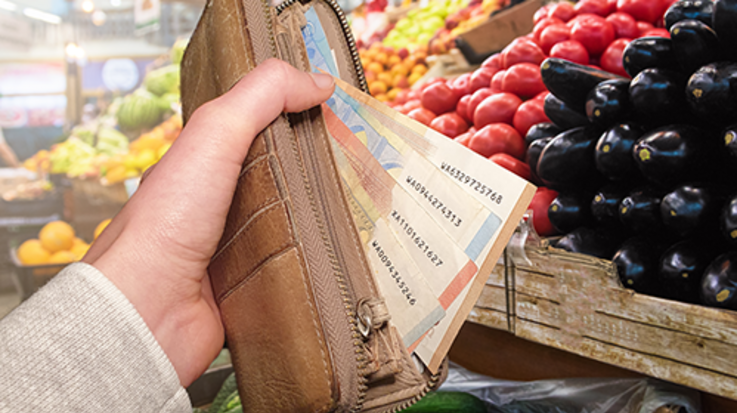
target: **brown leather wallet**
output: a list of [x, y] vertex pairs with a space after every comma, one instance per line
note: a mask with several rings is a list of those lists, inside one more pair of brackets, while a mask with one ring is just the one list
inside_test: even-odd
[[[255, 139], [243, 167], [222, 239], [208, 269], [232, 354], [244, 412], [389, 412], [401, 410], [418, 400], [444, 378], [445, 366], [435, 376], [409, 355], [396, 330], [369, 268], [341, 186], [320, 107], [299, 114], [281, 115]], [[365, 81], [354, 43], [344, 15], [334, 0], [314, 0], [304, 3], [291, 0], [274, 9], [264, 0], [209, 0], [182, 62], [182, 99], [185, 122], [198, 106], [224, 93], [253, 68], [270, 57], [279, 58], [306, 72], [310, 67], [300, 30], [306, 23], [304, 13], [309, 6], [317, 12], [344, 80], [365, 90]]]

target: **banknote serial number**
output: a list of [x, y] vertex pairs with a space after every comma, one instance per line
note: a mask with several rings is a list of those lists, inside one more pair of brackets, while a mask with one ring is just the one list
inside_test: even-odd
[[455, 214], [447, 205], [431, 193], [426, 187], [411, 176], [407, 176], [406, 180], [407, 184], [425, 198], [429, 204], [442, 214], [443, 217], [445, 218], [457, 227], [461, 227], [462, 219]]
[[397, 222], [402, 232], [408, 236], [415, 245], [424, 255], [427, 259], [437, 267], [439, 267], [443, 264], [443, 260], [438, 255], [423, 238], [419, 235], [411, 224], [405, 220], [405, 219], [397, 210], [393, 210], [390, 216]]
[[498, 193], [491, 188], [459, 169], [444, 162], [441, 165], [441, 170], [445, 171], [450, 176], [465, 185], [467, 185], [484, 196], [489, 198], [491, 201], [501, 205], [503, 198], [502, 194]]
[[392, 262], [377, 240], [373, 240], [372, 247], [376, 253], [380, 261], [385, 267], [396, 283], [398, 288], [407, 301], [411, 306], [415, 305], [417, 301], [410, 289], [392, 263]]

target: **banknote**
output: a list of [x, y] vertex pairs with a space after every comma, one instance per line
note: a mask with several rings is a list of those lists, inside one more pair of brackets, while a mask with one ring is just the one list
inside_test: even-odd
[[[385, 136], [399, 136], [391, 142], [396, 147], [408, 146], [417, 154], [431, 163], [444, 174], [444, 178], [452, 180], [454, 185], [490, 210], [499, 220], [497, 229], [481, 253], [486, 259], [479, 264], [479, 273], [463, 290], [457, 299], [446, 310], [446, 316], [418, 343], [410, 348], [433, 370], [439, 366], [468, 314], [477, 300], [487, 279], [533, 196], [535, 187], [519, 177], [448, 138], [401, 114], [341, 80], [336, 78], [336, 96], [352, 110], [345, 110], [341, 119], [359, 130], [366, 124], [381, 125], [380, 131], [388, 131]], [[377, 147], [371, 152], [390, 160], [389, 151], [385, 151], [381, 139], [377, 139], [378, 145], [369, 141], [368, 136], [363, 142]], [[365, 122], [354, 122], [355, 118], [362, 118]]]
[[428, 212], [402, 187], [386, 172], [371, 154], [329, 108], [324, 105], [323, 112], [328, 130], [333, 138], [334, 145], [341, 151], [348, 162], [338, 162], [338, 166], [344, 181], [351, 190], [350, 196], [361, 208], [360, 212], [367, 216], [358, 227], [363, 240], [367, 240], [365, 234], [372, 230], [373, 223], [379, 219], [386, 221], [404, 248], [423, 273], [430, 287], [444, 309], [449, 307], [477, 272], [477, 266], [434, 220]]
[[[389, 218], [380, 212], [392, 207], [392, 195], [385, 193], [379, 179], [367, 176], [364, 168], [359, 161], [333, 141], [335, 160], [344, 184], [343, 188], [364, 248], [369, 265], [392, 317], [392, 322], [399, 332], [405, 345], [409, 347], [446, 315], [444, 309], [424, 276], [423, 271], [411, 257], [406, 246], [391, 227], [393, 226]], [[371, 190], [378, 185], [382, 190]]]
[[324, 71], [336, 77], [340, 77], [333, 51], [329, 45], [322, 25], [316, 12], [312, 6], [305, 13], [307, 23], [301, 30], [308, 57], [313, 71]]

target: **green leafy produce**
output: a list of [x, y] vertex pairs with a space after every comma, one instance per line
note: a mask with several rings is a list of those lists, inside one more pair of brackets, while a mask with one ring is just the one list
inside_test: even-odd
[[146, 90], [140, 89], [130, 95], [126, 96], [117, 113], [117, 118], [119, 126], [125, 130], [139, 130], [149, 128], [154, 126], [160, 122], [163, 112], [159, 98]]
[[207, 412], [218, 413], [220, 410], [226, 403], [230, 396], [234, 394], [238, 394], [236, 381], [235, 374], [231, 373], [226, 379], [223, 384], [221, 388], [218, 392], [213, 402]]
[[149, 72], [144, 79], [144, 87], [150, 92], [158, 96], [161, 96], [167, 93], [175, 93], [179, 91], [180, 77], [180, 69], [178, 65], [169, 65]]
[[217, 411], [213, 409], [213, 405], [209, 410], [210, 413], [235, 413], [239, 410], [242, 411], [241, 401], [237, 390], [230, 394], [221, 407]]
[[176, 41], [172, 48], [170, 52], [170, 57], [173, 64], [177, 65], [181, 63], [184, 53], [188, 44], [189, 39], [181, 39]]
[[401, 412], [406, 413], [486, 413], [487, 411], [485, 403], [475, 396], [471, 394], [462, 392], [431, 392], [415, 404]]
[[94, 145], [95, 135], [94, 130], [88, 128], [88, 127], [81, 126], [79, 127], [75, 127], [72, 131], [71, 135], [76, 137], [85, 143], [89, 145]]

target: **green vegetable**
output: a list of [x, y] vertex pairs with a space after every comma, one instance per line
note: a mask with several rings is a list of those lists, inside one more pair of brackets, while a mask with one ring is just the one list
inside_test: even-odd
[[460, 392], [431, 392], [413, 406], [401, 411], [405, 413], [486, 413], [487, 411], [485, 403], [475, 396], [468, 393]]
[[128, 146], [129, 142], [126, 136], [113, 128], [103, 127], [98, 131], [96, 148], [99, 152], [111, 156], [120, 153], [126, 153], [128, 150]]
[[159, 123], [163, 112], [159, 98], [147, 91], [140, 89], [130, 95], [126, 96], [117, 113], [117, 118], [119, 126], [125, 130], [138, 130], [152, 127]]
[[167, 93], [176, 93], [179, 91], [180, 77], [180, 69], [178, 65], [169, 65], [149, 72], [145, 77], [143, 83], [148, 91], [158, 96], [161, 96]]
[[237, 390], [230, 394], [218, 411], [214, 411], [212, 405], [209, 411], [211, 413], [235, 413], [235, 411], [239, 409], [242, 411], [241, 401]]
[[237, 385], [235, 375], [234, 373], [231, 373], [226, 379], [223, 383], [208, 411], [212, 413], [217, 413], [231, 395], [237, 394]]

